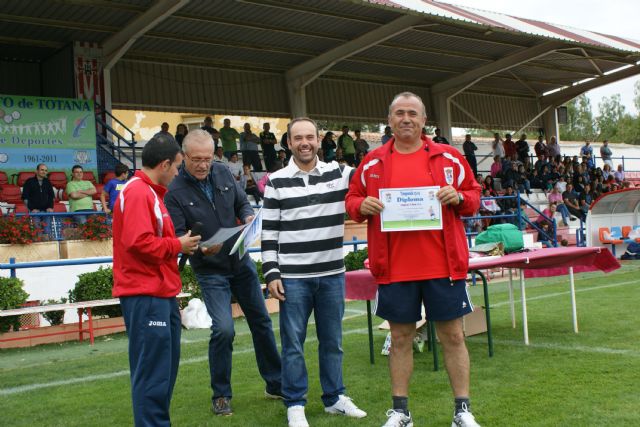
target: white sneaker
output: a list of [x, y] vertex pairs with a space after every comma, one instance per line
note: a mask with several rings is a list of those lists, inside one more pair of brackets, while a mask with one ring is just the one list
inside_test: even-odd
[[309, 427], [305, 414], [305, 410], [304, 406], [296, 405], [297, 406], [292, 406], [287, 409], [288, 427]]
[[406, 415], [402, 412], [398, 412], [392, 409], [391, 409], [386, 412], [386, 415], [388, 418], [387, 422], [381, 427], [413, 427], [413, 424], [411, 415]]
[[325, 412], [332, 414], [337, 414], [344, 415], [349, 417], [358, 418], [364, 418], [367, 414], [356, 406], [352, 401], [352, 399], [344, 395], [339, 395], [338, 401], [333, 405], [329, 407], [325, 407]]
[[469, 411], [467, 406], [463, 402], [463, 407], [462, 411], [457, 414], [455, 414], [452, 422], [451, 427], [481, 427], [475, 420], [473, 414]]

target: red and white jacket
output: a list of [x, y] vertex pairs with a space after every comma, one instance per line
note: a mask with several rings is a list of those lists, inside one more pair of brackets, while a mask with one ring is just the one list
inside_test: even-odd
[[[464, 196], [464, 202], [456, 206], [444, 206], [442, 211], [443, 219], [444, 241], [451, 279], [457, 280], [466, 278], [468, 267], [468, 246], [463, 223], [459, 216], [471, 216], [479, 210], [481, 189], [471, 169], [463, 155], [454, 147], [435, 143], [428, 138], [422, 136], [423, 148], [430, 153], [428, 167], [437, 185], [443, 187], [448, 185], [445, 176], [445, 168], [453, 168], [453, 187]], [[389, 251], [390, 241], [389, 232], [381, 232], [380, 215], [364, 216], [360, 213], [360, 205], [368, 195], [379, 199], [379, 189], [389, 187], [390, 176], [384, 172], [390, 168], [391, 154], [394, 147], [394, 139], [369, 153], [363, 160], [352, 178], [346, 200], [346, 210], [352, 220], [359, 222], [367, 220], [368, 252], [370, 269], [378, 284], [388, 284], [390, 280]], [[425, 263], [429, 261], [429, 254], [424, 254]]]
[[143, 172], [137, 171], [134, 176], [122, 189], [114, 206], [113, 217], [113, 266], [114, 284], [112, 293], [114, 297], [146, 295], [165, 298], [174, 297], [180, 292], [182, 284], [177, 265], [177, 257], [181, 250], [181, 244], [175, 234], [174, 226], [163, 201], [167, 188], [153, 183]]

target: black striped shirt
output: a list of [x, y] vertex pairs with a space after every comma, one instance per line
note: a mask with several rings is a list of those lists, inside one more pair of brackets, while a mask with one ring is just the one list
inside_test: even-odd
[[299, 169], [293, 159], [287, 167], [276, 172], [270, 176], [265, 189], [263, 211], [262, 247], [263, 273], [267, 283], [282, 278], [319, 277], [344, 272], [343, 250], [344, 220], [345, 209], [344, 202], [353, 168], [335, 163], [325, 163], [318, 160], [315, 168], [308, 173]]

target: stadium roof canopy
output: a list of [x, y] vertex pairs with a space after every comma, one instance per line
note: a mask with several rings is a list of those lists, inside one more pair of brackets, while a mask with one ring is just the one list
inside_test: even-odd
[[450, 126], [501, 129], [555, 127], [555, 108], [587, 90], [640, 73], [640, 42], [609, 35], [428, 0], [131, 0], [5, 0], [0, 15], [0, 60], [40, 62], [72, 42], [95, 43], [102, 49], [107, 101], [114, 108], [287, 117], [304, 114], [317, 118], [385, 121], [388, 103], [394, 94], [408, 89], [421, 95], [426, 103], [430, 123], [437, 123], [446, 130]]

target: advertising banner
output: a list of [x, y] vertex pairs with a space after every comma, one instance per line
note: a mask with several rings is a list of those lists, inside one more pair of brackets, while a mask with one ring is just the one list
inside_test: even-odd
[[92, 100], [57, 98], [13, 96], [0, 95], [0, 169], [10, 175], [19, 171], [35, 171], [37, 163], [46, 163], [50, 171], [63, 171], [69, 174], [73, 165], [80, 164], [85, 171], [92, 170], [97, 173], [96, 145], [94, 105]]

